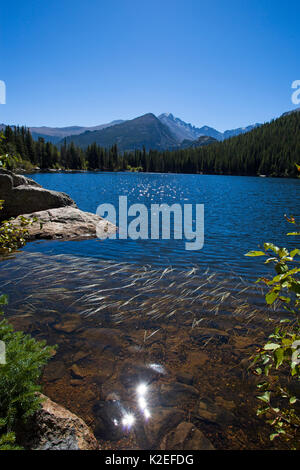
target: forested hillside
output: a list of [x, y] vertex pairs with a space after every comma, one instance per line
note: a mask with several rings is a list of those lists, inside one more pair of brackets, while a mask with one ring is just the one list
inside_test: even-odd
[[60, 148], [40, 138], [36, 143], [26, 128], [15, 128], [5, 127], [4, 136], [0, 142], [0, 155], [6, 154], [15, 155], [21, 158], [30, 165], [44, 169], [51, 168], [84, 169], [112, 171], [132, 169], [154, 172], [176, 172], [245, 175], [252, 175], [263, 174], [271, 176], [296, 176], [297, 172], [295, 163], [300, 161], [300, 112], [294, 112], [254, 129], [248, 133], [233, 137], [227, 140], [202, 147], [168, 151], [148, 150], [136, 150], [132, 152], [118, 152], [117, 144], [107, 148], [103, 148], [94, 143], [90, 145], [84, 150], [71, 143], [64, 142]]

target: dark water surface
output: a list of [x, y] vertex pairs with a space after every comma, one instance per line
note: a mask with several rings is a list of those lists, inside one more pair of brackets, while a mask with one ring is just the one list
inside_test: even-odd
[[[286, 233], [290, 228], [284, 220], [284, 214], [297, 214], [300, 197], [299, 180], [220, 176], [116, 173], [80, 173], [76, 174], [37, 174], [32, 177], [46, 188], [67, 192], [82, 210], [95, 212], [98, 205], [105, 202], [117, 205], [119, 195], [128, 195], [128, 203], [182, 203], [205, 204], [205, 244], [201, 251], [185, 251], [183, 241], [88, 240], [77, 242], [54, 242], [42, 241], [29, 244], [12, 258], [1, 261], [0, 279], [2, 290], [11, 296], [7, 312], [17, 327], [60, 347], [46, 369], [43, 380], [46, 394], [81, 416], [91, 425], [104, 448], [161, 448], [174, 446], [170, 432], [181, 422], [191, 423], [207, 437], [215, 447], [223, 449], [268, 448], [279, 444], [268, 442], [269, 429], [255, 415], [255, 379], [245, 370], [245, 361], [262, 342], [269, 327], [263, 308], [261, 288], [253, 286], [253, 281], [268, 268], [243, 254], [268, 240], [287, 246]], [[200, 434], [196, 434], [192, 446], [204, 446]]]

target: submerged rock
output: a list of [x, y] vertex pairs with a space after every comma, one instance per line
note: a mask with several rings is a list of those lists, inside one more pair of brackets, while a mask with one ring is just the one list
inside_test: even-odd
[[219, 330], [220, 329], [200, 327], [195, 329], [191, 331], [191, 336], [196, 343], [200, 345], [203, 345], [209, 341], [213, 341], [213, 343], [220, 344], [224, 344], [228, 343], [230, 335], [225, 331]]
[[120, 329], [112, 328], [87, 328], [81, 335], [81, 337], [87, 340], [90, 347], [97, 349], [98, 352], [102, 352], [106, 350], [110, 351], [115, 354], [119, 354], [121, 350], [127, 346], [127, 341], [124, 334]]
[[151, 413], [151, 418], [143, 424], [140, 423], [136, 430], [136, 438], [139, 445], [142, 449], [150, 449], [152, 450], [159, 449], [160, 443], [164, 436], [179, 424], [183, 420], [184, 416], [184, 412], [175, 408], [155, 408]]
[[183, 402], [191, 400], [196, 398], [199, 396], [199, 392], [195, 387], [181, 383], [175, 383], [173, 384], [166, 384], [168, 385], [163, 384], [161, 387], [160, 396], [160, 400], [163, 406], [180, 406]]
[[91, 430], [81, 418], [46, 397], [42, 395], [43, 401], [41, 408], [28, 423], [21, 436], [22, 445], [27, 449], [36, 450], [95, 450], [99, 449], [99, 445], [94, 435]]
[[[209, 399], [202, 399], [198, 405], [196, 414], [195, 418], [201, 421], [210, 422], [208, 423], [216, 424], [222, 427], [225, 427], [230, 424], [234, 423], [235, 419], [235, 415], [231, 412], [232, 406], [232, 402], [226, 402], [224, 399], [221, 406], [213, 401]], [[228, 404], [230, 406], [225, 406]]]
[[151, 364], [143, 364], [133, 363], [127, 360], [122, 367], [120, 375], [120, 380], [123, 386], [127, 388], [133, 388], [137, 386], [141, 383], [145, 383], [147, 385], [151, 384], [153, 381], [158, 380], [161, 376], [163, 372], [156, 368]]
[[178, 374], [177, 372], [176, 378], [178, 381], [179, 382], [189, 385], [193, 385], [194, 379], [194, 375], [187, 372], [179, 372]]
[[67, 374], [67, 370], [65, 364], [59, 361], [50, 361], [47, 365], [45, 369], [44, 374], [43, 376], [45, 381], [50, 382], [55, 382], [55, 381], [60, 379], [66, 375]]
[[79, 326], [81, 322], [81, 318], [80, 315], [74, 314], [67, 314], [62, 317], [62, 321], [53, 325], [53, 328], [57, 331], [61, 332], [70, 333], [74, 332]]
[[122, 420], [124, 415], [124, 411], [123, 407], [120, 402], [116, 400], [110, 401], [103, 401], [96, 403], [93, 409], [95, 422], [94, 430], [95, 436], [100, 439], [107, 440], [118, 440], [124, 437], [124, 429], [122, 425]]
[[215, 450], [213, 446], [209, 440], [204, 436], [204, 434], [191, 423], [187, 422], [182, 422], [174, 429], [167, 434], [162, 440], [160, 448], [162, 450]]

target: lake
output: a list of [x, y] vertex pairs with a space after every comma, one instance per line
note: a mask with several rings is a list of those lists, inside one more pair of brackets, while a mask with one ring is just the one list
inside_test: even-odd
[[205, 204], [205, 234], [204, 249], [194, 252], [184, 250], [184, 241], [112, 240], [100, 244], [98, 240], [68, 243], [41, 243], [28, 245], [25, 251], [39, 251], [49, 254], [69, 254], [116, 261], [124, 261], [143, 265], [147, 263], [160, 267], [196, 265], [202, 268], [208, 266], [213, 270], [227, 272], [228, 266], [236, 272], [254, 278], [257, 274], [256, 262], [243, 256], [248, 250], [255, 249], [265, 241], [272, 241], [285, 246], [287, 242], [285, 234], [290, 229], [284, 218], [284, 214], [296, 213], [300, 197], [299, 180], [250, 177], [172, 174], [114, 173], [77, 173], [73, 174], [37, 174], [32, 177], [45, 188], [67, 192], [76, 202], [80, 209], [95, 213], [98, 205], [104, 203], [111, 203], [117, 206], [119, 195], [128, 196], [128, 204], [141, 203], [148, 206], [155, 203]]
[[266, 240], [283, 246], [296, 245], [296, 240], [285, 235], [290, 229], [283, 214], [298, 215], [300, 191], [299, 180], [231, 176], [124, 173], [42, 173], [29, 176], [46, 188], [68, 193], [82, 210], [95, 212], [99, 204], [110, 203], [118, 207], [118, 196], [128, 196], [128, 204], [141, 203], [147, 206], [157, 203], [205, 204], [205, 236], [203, 250], [186, 252], [183, 240], [129, 240], [39, 241], [31, 243], [11, 258], [2, 260], [0, 275], [2, 290], [11, 296], [7, 312], [15, 326], [60, 347], [46, 369], [43, 378], [46, 394], [84, 418], [91, 425], [103, 448], [127, 449], [164, 447], [170, 429], [183, 422], [192, 422], [219, 449], [271, 448], [279, 444], [269, 442], [267, 425], [255, 416], [255, 377], [248, 374], [244, 366], [246, 360], [262, 342], [270, 327], [266, 317], [276, 314], [272, 311], [265, 314], [262, 289], [253, 283], [257, 277], [271, 269], [258, 258], [244, 257], [247, 251], [258, 248]]

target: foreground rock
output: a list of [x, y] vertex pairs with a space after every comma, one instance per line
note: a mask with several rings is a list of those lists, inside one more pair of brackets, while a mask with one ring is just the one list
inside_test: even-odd
[[95, 437], [90, 429], [82, 419], [46, 397], [42, 395], [44, 399], [41, 409], [37, 412], [33, 419], [28, 423], [28, 432], [25, 432], [24, 442], [21, 443], [26, 449], [37, 450], [95, 450], [99, 449], [99, 445]]
[[20, 175], [16, 175], [8, 170], [0, 169], [0, 199], [5, 201], [3, 209], [1, 212], [1, 220], [18, 216], [22, 214], [40, 211], [44, 210], [69, 206], [76, 207], [75, 203], [68, 195], [64, 193], [45, 189], [31, 179]]
[[[112, 234], [116, 231], [116, 227], [95, 214], [84, 212], [72, 206], [66, 206], [53, 209], [29, 213], [27, 212], [23, 214], [24, 217], [29, 218], [36, 217], [38, 220], [31, 225], [27, 227], [29, 240], [42, 239], [80, 239], [90, 237], [96, 237], [96, 229], [106, 233], [106, 235]], [[16, 218], [14, 223], [19, 226], [21, 222], [20, 218]]]

